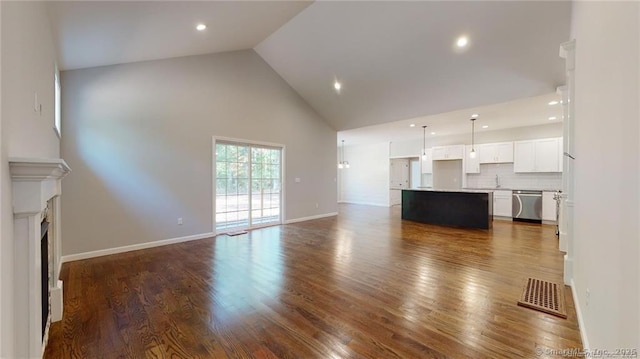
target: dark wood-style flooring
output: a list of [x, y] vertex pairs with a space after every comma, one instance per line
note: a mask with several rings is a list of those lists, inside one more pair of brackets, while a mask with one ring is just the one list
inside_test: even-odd
[[525, 278], [531, 276], [562, 283], [562, 255], [558, 250], [554, 227], [496, 221], [492, 230], [473, 230], [442, 227], [402, 221], [398, 206], [391, 209], [356, 205], [341, 205], [338, 217], [254, 230], [247, 235], [232, 237], [226, 236], [67, 263], [63, 266], [64, 294], [64, 319], [52, 325], [45, 358], [430, 358], [536, 358], [536, 348], [581, 348], [580, 336], [570, 290], [566, 288], [568, 316], [566, 320], [516, 305]]

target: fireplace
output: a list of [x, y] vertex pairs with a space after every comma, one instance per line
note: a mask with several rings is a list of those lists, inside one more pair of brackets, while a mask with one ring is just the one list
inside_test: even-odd
[[42, 335], [43, 340], [44, 338], [50, 312], [50, 289], [49, 266], [50, 262], [49, 251], [49, 242], [48, 235], [49, 223], [46, 218], [41, 223], [41, 239], [40, 243], [41, 253], [41, 291]]
[[15, 356], [29, 358], [41, 357], [47, 341], [49, 324], [62, 318], [62, 283], [58, 279], [61, 253], [60, 248], [60, 209], [61, 179], [69, 173], [70, 169], [62, 159], [38, 159], [10, 158], [9, 163], [12, 182], [13, 205], [14, 219], [13, 224], [14, 240], [14, 273], [19, 274], [21, 280], [13, 282], [14, 304], [14, 335]]

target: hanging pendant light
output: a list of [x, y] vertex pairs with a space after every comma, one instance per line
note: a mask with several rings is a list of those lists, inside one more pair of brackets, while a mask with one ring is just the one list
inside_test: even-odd
[[427, 155], [426, 154], [426, 130], [427, 126], [425, 125], [423, 125], [423, 148], [422, 159], [425, 160], [426, 160]]
[[338, 168], [341, 169], [346, 168], [344, 169], [348, 169], [350, 166], [349, 162], [344, 160], [344, 140], [341, 141], [342, 144], [341, 149], [341, 153], [340, 160], [338, 164]]
[[474, 147], [474, 142], [475, 126], [475, 122], [476, 118], [474, 117], [473, 117], [470, 119], [472, 124], [472, 138], [471, 151], [469, 155], [470, 158], [475, 158], [477, 154]]

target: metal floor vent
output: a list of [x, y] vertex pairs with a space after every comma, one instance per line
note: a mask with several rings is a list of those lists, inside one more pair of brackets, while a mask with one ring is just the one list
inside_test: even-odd
[[238, 231], [231, 232], [225, 233], [229, 236], [236, 236], [244, 234], [247, 234], [248, 232], [244, 230], [242, 230]]
[[547, 313], [563, 318], [567, 318], [565, 307], [564, 286], [534, 278], [528, 278], [524, 287], [521, 298], [518, 302], [518, 305]]

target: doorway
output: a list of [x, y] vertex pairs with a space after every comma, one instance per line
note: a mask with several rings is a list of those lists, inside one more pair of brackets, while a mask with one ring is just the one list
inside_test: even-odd
[[215, 170], [214, 189], [214, 226], [216, 233], [280, 224], [282, 216], [282, 147], [220, 140], [214, 140], [214, 166]]

